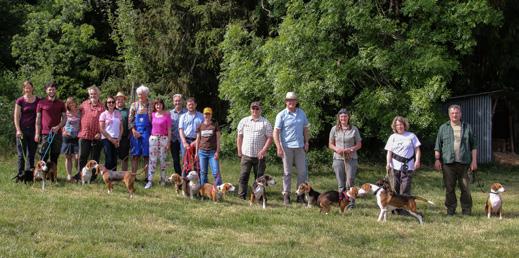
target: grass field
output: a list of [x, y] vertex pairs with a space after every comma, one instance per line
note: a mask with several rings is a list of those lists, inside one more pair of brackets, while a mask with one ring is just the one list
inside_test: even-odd
[[[31, 186], [11, 182], [16, 166], [15, 160], [11, 158], [0, 162], [0, 257], [7, 257], [259, 257], [342, 257], [346, 256], [369, 257], [519, 257], [519, 196], [516, 191], [519, 187], [519, 170], [505, 167], [481, 167], [480, 174], [487, 188], [491, 182], [498, 181], [504, 184], [508, 191], [504, 193], [505, 211], [503, 220], [485, 218], [483, 209], [487, 194], [481, 192], [473, 185], [474, 208], [472, 217], [461, 216], [447, 217], [443, 205], [444, 197], [440, 174], [429, 169], [419, 170], [414, 178], [413, 193], [427, 198], [438, 204], [434, 208], [419, 202], [419, 208], [425, 215], [425, 225], [419, 225], [413, 218], [389, 215], [387, 223], [378, 223], [376, 219], [379, 211], [372, 196], [357, 200], [357, 208], [342, 216], [335, 207], [330, 215], [321, 215], [317, 208], [308, 209], [296, 204], [286, 209], [281, 203], [281, 165], [271, 163], [266, 171], [277, 179], [278, 184], [269, 190], [270, 202], [266, 210], [252, 206], [231, 194], [223, 203], [187, 199], [177, 195], [171, 187], [154, 186], [151, 190], [143, 190], [143, 182], [138, 182], [135, 199], [129, 200], [123, 186], [117, 184], [112, 195], [107, 195], [105, 186], [100, 182], [85, 186], [65, 183], [61, 181], [56, 185], [48, 186], [45, 192], [41, 192], [39, 185]], [[335, 178], [330, 168], [319, 171], [310, 171], [310, 179], [317, 191], [332, 190], [336, 188]], [[376, 165], [366, 165], [361, 162], [357, 183], [373, 182], [383, 174], [383, 167]], [[238, 161], [227, 161], [222, 164], [223, 177], [226, 182], [238, 183]], [[61, 167], [59, 178], [64, 178], [64, 171]]]

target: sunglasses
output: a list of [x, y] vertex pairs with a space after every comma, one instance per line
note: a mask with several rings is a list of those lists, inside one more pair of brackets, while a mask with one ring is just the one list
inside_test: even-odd
[[114, 104], [116, 102], [114, 101], [108, 101], [105, 103], [110, 104]]

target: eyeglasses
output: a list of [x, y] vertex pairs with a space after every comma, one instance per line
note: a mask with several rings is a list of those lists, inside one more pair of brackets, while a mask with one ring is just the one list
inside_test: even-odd
[[108, 101], [105, 103], [110, 104], [114, 104], [116, 102], [114, 101]]

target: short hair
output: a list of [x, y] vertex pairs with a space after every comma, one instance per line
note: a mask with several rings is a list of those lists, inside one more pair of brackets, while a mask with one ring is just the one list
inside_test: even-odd
[[153, 112], [156, 112], [157, 111], [155, 106], [157, 105], [155, 104], [161, 104], [164, 111], [165, 107], [165, 105], [163, 100], [160, 98], [156, 98], [155, 100], [154, 98], [153, 105]]
[[174, 94], [172, 97], [172, 99], [179, 98], [182, 100], [183, 99], [183, 95], [181, 94]]
[[73, 97], [68, 97], [66, 100], [65, 104], [67, 112], [68, 111], [70, 111], [70, 105], [72, 104], [76, 104], [77, 106], [77, 104], [74, 99]]
[[396, 116], [393, 120], [391, 126], [392, 129], [395, 134], [396, 132], [396, 122], [400, 122], [404, 124], [404, 128], [406, 131], [409, 130], [409, 124], [408, 120], [404, 117], [400, 116]]
[[104, 104], [105, 104], [105, 109], [109, 110], [108, 109], [108, 101], [109, 99], [113, 99], [115, 104], [116, 99], [114, 98], [116, 97], [111, 96], [107, 96], [107, 97]]
[[186, 104], [188, 102], [192, 102], [197, 103], [194, 97], [190, 97], [186, 100]]
[[50, 87], [57, 88], [57, 85], [53, 82], [47, 82], [49, 83], [45, 84], [44, 88], [45, 90]]
[[92, 91], [90, 90], [95, 90], [98, 94], [100, 93], [100, 89], [95, 85], [93, 85], [87, 88], [87, 92]]
[[448, 107], [448, 108], [449, 113], [451, 109], [458, 109], [461, 113], [461, 106], [457, 104], [453, 104]]
[[149, 93], [149, 88], [144, 85], [140, 85], [136, 90], [136, 93], [139, 94], [144, 94], [148, 95]]

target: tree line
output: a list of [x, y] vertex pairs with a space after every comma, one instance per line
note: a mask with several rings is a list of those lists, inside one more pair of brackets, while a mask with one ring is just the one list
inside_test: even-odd
[[[20, 95], [21, 81], [29, 78], [40, 91], [45, 82], [56, 81], [61, 96], [86, 97], [86, 87], [96, 83], [106, 97], [121, 90], [129, 94], [133, 85], [146, 84], [156, 96], [170, 96], [173, 92], [196, 97], [201, 105], [212, 105], [216, 119], [234, 129], [242, 116], [248, 115], [250, 101], [261, 100], [265, 108], [264, 115], [273, 122], [275, 114], [284, 107], [283, 98], [287, 91], [297, 91], [301, 105], [310, 120], [314, 146], [324, 146], [339, 107], [348, 107], [352, 112], [352, 120], [360, 128], [366, 143], [384, 141], [391, 132], [388, 124], [395, 115], [403, 115], [409, 118], [413, 129], [426, 141], [445, 117], [440, 113], [439, 104], [451, 96], [491, 90], [514, 90], [519, 68], [518, 36], [519, 2], [503, 0], [440, 1], [430, 0], [372, 0], [368, 1], [334, 0], [113, 0], [0, 0], [0, 105], [9, 112], [0, 115], [2, 131], [9, 133], [0, 138], [0, 144], [5, 146], [14, 143], [14, 131], [11, 127], [13, 100]], [[232, 145], [235, 136], [231, 133], [223, 142]]]

